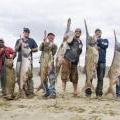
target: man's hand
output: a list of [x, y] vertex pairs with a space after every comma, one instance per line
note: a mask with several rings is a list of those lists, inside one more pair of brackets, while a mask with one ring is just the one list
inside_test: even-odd
[[23, 42], [23, 37], [24, 36], [20, 35], [20, 39], [18, 45], [21, 46]]
[[54, 45], [53, 42], [50, 42], [49, 45], [50, 48], [53, 48]]
[[33, 48], [35, 49], [31, 49], [31, 52], [37, 52], [38, 50], [38, 48]]
[[101, 48], [97, 46], [97, 50], [100, 51]]
[[9, 57], [11, 58], [9, 59], [11, 59], [15, 58], [14, 57], [13, 53], [12, 55], [11, 53]]
[[98, 37], [95, 35], [94, 34], [93, 38], [96, 42], [97, 41]]

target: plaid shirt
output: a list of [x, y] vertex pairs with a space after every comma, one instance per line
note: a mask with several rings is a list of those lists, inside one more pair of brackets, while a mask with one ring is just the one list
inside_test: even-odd
[[10, 55], [13, 55], [13, 58], [15, 56], [15, 52], [12, 48], [8, 47], [3, 47], [5, 48], [1, 48], [0, 51], [0, 73], [2, 70], [4, 65], [5, 57], [9, 59], [10, 59]]

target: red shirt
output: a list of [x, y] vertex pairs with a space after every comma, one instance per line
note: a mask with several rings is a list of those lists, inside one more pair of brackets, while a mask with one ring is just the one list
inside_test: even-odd
[[15, 52], [12, 48], [8, 47], [3, 47], [5, 48], [0, 48], [0, 73], [4, 65], [4, 61], [6, 57], [7, 58], [9, 59], [14, 58], [15, 54]]

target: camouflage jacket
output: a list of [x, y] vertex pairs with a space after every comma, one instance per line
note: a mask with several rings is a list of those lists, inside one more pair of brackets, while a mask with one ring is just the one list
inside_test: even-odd
[[[42, 59], [53, 59], [54, 61], [54, 56], [55, 56], [57, 49], [57, 45], [53, 43], [49, 42], [42, 42], [40, 45], [39, 50], [42, 52], [40, 58], [40, 63]], [[45, 57], [47, 54], [48, 57], [47, 58]]]

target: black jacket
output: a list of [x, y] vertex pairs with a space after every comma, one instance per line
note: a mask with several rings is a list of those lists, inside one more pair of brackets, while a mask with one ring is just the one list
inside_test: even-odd
[[68, 43], [70, 49], [67, 49], [65, 53], [64, 58], [65, 58], [71, 62], [73, 64], [77, 65], [79, 61], [79, 57], [82, 51], [82, 47], [83, 45], [80, 39], [77, 39], [75, 37], [71, 43]]
[[109, 44], [107, 39], [101, 39], [101, 38], [97, 40], [98, 44], [97, 45], [99, 48], [99, 58], [98, 63], [106, 63], [106, 49], [108, 48], [108, 44]]

